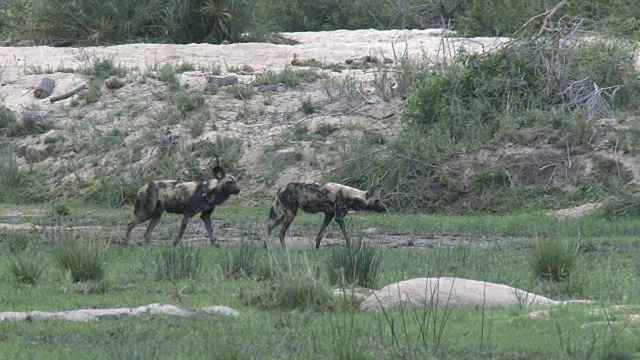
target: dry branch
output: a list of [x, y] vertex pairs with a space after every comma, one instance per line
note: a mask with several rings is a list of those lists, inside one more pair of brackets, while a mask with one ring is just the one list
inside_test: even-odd
[[86, 84], [84, 84], [66, 93], [53, 97], [50, 98], [50, 103], [66, 99], [74, 95], [87, 88]]
[[543, 18], [543, 22], [537, 36], [540, 36], [543, 32], [554, 33], [557, 31], [554, 26], [549, 26], [550, 20], [557, 14], [559, 10], [566, 6], [568, 6], [568, 2], [566, 0], [562, 0], [551, 9], [537, 15], [531, 18], [522, 25], [520, 29], [515, 32], [514, 35], [521, 31], [534, 21], [540, 18]]

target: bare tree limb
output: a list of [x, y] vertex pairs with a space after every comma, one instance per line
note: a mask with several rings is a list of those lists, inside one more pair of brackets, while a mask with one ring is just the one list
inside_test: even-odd
[[87, 84], [84, 84], [66, 93], [53, 97], [50, 98], [50, 103], [54, 103], [54, 102], [66, 99], [74, 95], [87, 88]]

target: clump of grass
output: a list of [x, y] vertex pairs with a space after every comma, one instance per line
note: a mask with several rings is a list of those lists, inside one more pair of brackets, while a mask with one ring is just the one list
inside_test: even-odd
[[380, 266], [380, 256], [372, 246], [365, 243], [361, 240], [352, 242], [349, 246], [335, 248], [331, 250], [327, 264], [327, 270], [330, 283], [345, 286], [351, 286], [356, 285], [368, 288], [373, 288], [376, 282]]
[[8, 108], [3, 105], [0, 105], [0, 135], [12, 136], [15, 131], [17, 124], [17, 118], [15, 112]]
[[94, 238], [77, 237], [72, 234], [65, 234], [61, 242], [54, 248], [54, 259], [62, 269], [69, 272], [73, 282], [96, 281], [102, 280], [105, 276], [104, 257], [104, 245], [101, 244]]
[[531, 265], [533, 271], [536, 277], [546, 280], [557, 282], [569, 280], [572, 272], [575, 267], [577, 258], [578, 247], [574, 247], [557, 239], [545, 239], [540, 241], [536, 244]]
[[29, 234], [18, 232], [9, 232], [6, 238], [7, 245], [10, 252], [14, 254], [19, 253], [25, 250], [30, 242], [30, 238]]
[[195, 247], [187, 246], [176, 246], [162, 249], [157, 256], [155, 264], [155, 276], [156, 280], [166, 280], [173, 281], [187, 279], [195, 279], [198, 275], [202, 266], [202, 254], [201, 250]]
[[279, 71], [268, 70], [264, 72], [253, 81], [252, 85], [256, 86], [263, 85], [276, 85], [281, 83], [291, 87], [296, 87], [304, 83], [310, 83], [324, 77], [324, 75], [313, 69], [309, 69], [295, 70], [290, 67], [285, 67], [283, 70]]
[[183, 115], [203, 107], [205, 103], [205, 99], [203, 94], [199, 92], [189, 91], [179, 91], [175, 97], [174, 102], [178, 111]]
[[[329, 289], [317, 279], [309, 266], [305, 261], [300, 264], [288, 264], [285, 271], [279, 272], [280, 276], [275, 276], [271, 282], [267, 290], [250, 300], [251, 303], [263, 309], [282, 309], [289, 310], [298, 309], [322, 311], [330, 310], [335, 308], [335, 303], [332, 295]], [[278, 268], [278, 264], [274, 257], [272, 259], [275, 263], [275, 267]]]
[[225, 279], [230, 279], [247, 278], [251, 277], [256, 268], [257, 258], [257, 247], [245, 241], [241, 241], [240, 245], [230, 252], [227, 257], [224, 257], [221, 262], [222, 272]]
[[43, 272], [44, 268], [42, 261], [38, 258], [31, 255], [20, 255], [15, 258], [10, 260], [7, 266], [7, 269], [12, 276], [20, 283], [35, 285], [39, 280]]
[[126, 74], [126, 69], [114, 63], [113, 59], [109, 58], [98, 58], [86, 68], [81, 71], [85, 75], [90, 76], [94, 79], [100, 80], [104, 80], [112, 76], [122, 76]]
[[304, 97], [302, 101], [301, 106], [302, 111], [306, 114], [311, 114], [317, 112], [317, 109], [315, 105], [312, 101], [310, 97], [306, 96], [308, 97]]
[[202, 107], [194, 113], [190, 115], [186, 123], [186, 126], [190, 133], [192, 137], [196, 138], [203, 134], [206, 129], [207, 124], [211, 122], [211, 114], [208, 108]]
[[253, 86], [245, 85], [234, 85], [226, 87], [226, 91], [231, 94], [232, 94], [235, 99], [244, 100], [249, 99], [256, 94], [256, 90]]

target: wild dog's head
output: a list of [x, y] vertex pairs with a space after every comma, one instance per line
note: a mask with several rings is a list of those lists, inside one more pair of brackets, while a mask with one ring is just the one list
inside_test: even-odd
[[223, 168], [219, 166], [215, 166], [213, 170], [214, 178], [218, 182], [214, 189], [212, 189], [215, 193], [215, 198], [214, 202], [219, 204], [228, 199], [232, 195], [236, 195], [240, 193], [240, 189], [237, 181], [235, 177], [231, 175], [226, 173]]
[[379, 193], [376, 188], [371, 188], [366, 191], [365, 200], [365, 205], [366, 209], [376, 211], [374, 212], [382, 213], [387, 210], [385, 206], [382, 202], [380, 198]]

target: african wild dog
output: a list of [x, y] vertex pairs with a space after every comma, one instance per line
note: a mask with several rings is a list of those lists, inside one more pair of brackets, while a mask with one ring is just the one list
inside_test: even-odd
[[326, 183], [322, 185], [315, 183], [299, 183], [293, 182], [278, 190], [269, 214], [268, 229], [268, 240], [272, 241], [271, 232], [278, 224], [283, 224], [280, 230], [280, 243], [285, 246], [284, 240], [286, 232], [300, 209], [308, 213], [324, 213], [325, 217], [319, 232], [315, 239], [316, 249], [320, 247], [321, 240], [328, 225], [334, 217], [339, 226], [348, 245], [351, 243], [344, 223], [344, 218], [349, 210], [359, 211], [364, 210], [372, 210], [380, 213], [385, 212], [386, 208], [381, 201], [378, 192], [373, 188], [367, 191], [363, 191], [336, 183]]
[[211, 223], [211, 216], [216, 206], [220, 205], [232, 195], [237, 195], [240, 191], [235, 177], [227, 174], [219, 165], [213, 168], [214, 179], [202, 182], [181, 182], [170, 180], [151, 181], [140, 188], [137, 194], [134, 207], [134, 220], [128, 224], [125, 239], [125, 244], [128, 240], [131, 232], [134, 227], [150, 219], [150, 223], [144, 235], [145, 242], [149, 243], [151, 233], [159, 221], [163, 211], [171, 213], [184, 214], [178, 235], [173, 244], [177, 245], [180, 241], [188, 223], [193, 216], [201, 212], [201, 218], [205, 225], [211, 244], [216, 244]]

